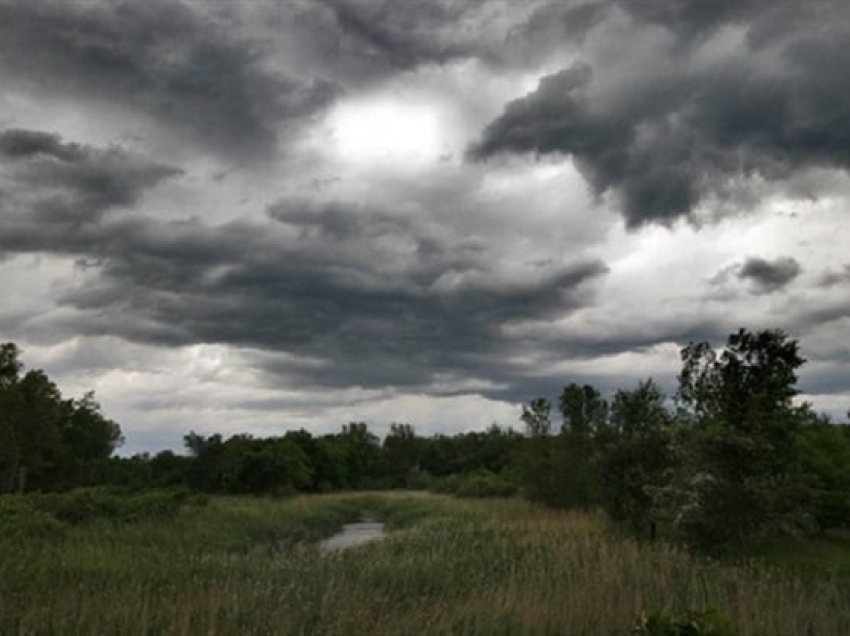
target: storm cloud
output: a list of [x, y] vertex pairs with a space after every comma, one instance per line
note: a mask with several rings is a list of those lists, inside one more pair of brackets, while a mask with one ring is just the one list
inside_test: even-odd
[[[164, 222], [140, 215], [103, 216], [105, 209], [131, 203], [164, 178], [179, 176], [179, 171], [131, 156], [117, 148], [103, 150], [61, 141], [57, 135], [16, 130], [0, 134], [0, 152], [13, 163], [30, 161], [22, 172], [13, 172], [7, 185], [29, 194], [17, 196], [22, 209], [13, 215], [1, 210], [0, 249], [9, 253], [46, 252], [75, 256], [98, 273], [57, 296], [58, 303], [78, 310], [71, 327], [80, 333], [107, 334], [138, 342], [174, 345], [221, 343], [288, 352], [309, 361], [291, 380], [312, 385], [344, 386], [353, 383], [367, 387], [417, 385], [425, 387], [441, 374], [488, 376], [487, 368], [516, 346], [501, 333], [504, 326], [518, 319], [559, 317], [580, 306], [587, 298], [587, 285], [608, 271], [600, 261], [578, 261], [524, 280], [506, 281], [487, 271], [487, 256], [473, 241], [434, 234], [411, 218], [338, 201], [280, 200], [267, 210], [267, 221], [236, 221], [213, 226], [196, 219]], [[63, 214], [44, 215], [46, 201]], [[64, 189], [64, 198], [55, 192], [57, 184]]]
[[146, 113], [172, 126], [173, 131], [191, 135], [190, 139], [231, 155], [246, 157], [269, 153], [280, 131], [326, 105], [337, 90], [328, 82], [314, 78], [292, 77], [264, 66], [261, 44], [233, 33], [225, 18], [203, 13], [188, 3], [159, 0], [147, 2], [27, 2], [23, 0], [0, 1], [0, 65], [9, 82], [51, 97], [72, 95], [110, 99], [119, 105]]
[[381, 423], [408, 420], [426, 434], [517, 422], [519, 403], [540, 395], [554, 398], [566, 382], [591, 383], [608, 393], [652, 376], [671, 394], [683, 345], [694, 340], [718, 344], [739, 328], [782, 328], [800, 340], [811, 369], [800, 374], [804, 398], [836, 415], [850, 408], [847, 341], [850, 336], [846, 214], [850, 192], [850, 82], [847, 78], [850, 9], [836, 2], [569, 0], [431, 0], [420, 2], [307, 0], [218, 3], [199, 0], [0, 2], [0, 337], [20, 343], [28, 365], [43, 367], [71, 395], [95, 388], [106, 412], [123, 424], [130, 452], [178, 445], [183, 431], [275, 433], [300, 426], [325, 433], [352, 419]]
[[782, 257], [772, 260], [768, 260], [758, 257], [750, 257], [743, 264], [738, 274], [738, 278], [751, 281], [755, 284], [758, 291], [770, 293], [781, 289], [797, 277], [801, 271], [801, 267], [796, 259], [788, 257]]
[[[427, 386], [437, 374], [451, 373], [487, 376], [486, 367], [516, 345], [502, 338], [501, 327], [519, 318], [563, 315], [581, 304], [586, 295], [582, 285], [605, 273], [605, 266], [597, 262], [576, 263], [554, 275], [513, 285], [480, 274], [481, 264], [458, 256], [453, 245], [436, 246], [429, 262], [403, 258], [374, 246], [366, 253], [357, 242], [371, 240], [381, 231], [369, 226], [344, 238], [334, 234], [302, 235], [295, 241], [275, 227], [239, 222], [211, 228], [198, 222], [161, 224], [150, 221], [106, 224], [100, 234], [65, 237], [48, 249], [78, 252], [98, 259], [102, 268], [96, 281], [64, 293], [58, 301], [82, 312], [74, 328], [87, 333], [108, 333], [136, 341], [172, 344], [221, 343], [288, 352], [311, 361], [290, 379], [315, 386]], [[471, 281], [443, 287], [438, 276], [452, 270]]]
[[2, 192], [0, 212], [6, 224], [1, 233], [10, 233], [15, 226], [26, 226], [37, 232], [40, 224], [46, 222], [59, 226], [74, 225], [98, 220], [108, 209], [132, 206], [145, 191], [165, 179], [181, 174], [180, 169], [154, 162], [116, 147], [104, 149], [62, 141], [60, 135], [41, 131], [11, 129], [0, 132], [0, 181]]
[[[523, 153], [572, 157], [597, 193], [612, 191], [620, 198], [623, 217], [631, 228], [647, 223], [669, 224], [679, 217], [688, 216], [709, 197], [724, 198], [733, 182], [759, 178], [776, 184], [800, 171], [817, 168], [845, 170], [850, 166], [850, 85], [844, 71], [850, 55], [845, 45], [850, 35], [850, 12], [837, 3], [810, 3], [788, 10], [789, 3], [623, 3], [611, 3], [611, 15], [624, 10], [633, 22], [634, 47], [647, 63], [637, 69], [628, 57], [593, 55], [559, 72], [543, 77], [534, 91], [506, 105], [501, 115], [487, 125], [468, 153], [474, 159], [486, 159], [500, 154]], [[649, 25], [662, 26], [665, 33], [641, 39], [642, 32], [651, 33]], [[628, 39], [617, 48], [629, 53]], [[817, 23], [817, 32], [805, 27]]]

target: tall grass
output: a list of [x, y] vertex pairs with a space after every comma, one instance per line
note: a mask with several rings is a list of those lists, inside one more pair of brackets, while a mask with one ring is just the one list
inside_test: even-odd
[[[850, 593], [835, 582], [801, 581], [790, 575], [758, 565], [734, 566], [700, 562], [668, 545], [640, 545], [607, 532], [603, 518], [593, 514], [555, 512], [517, 500], [459, 500], [431, 495], [379, 495], [304, 496], [285, 501], [215, 497], [207, 507], [184, 509], [168, 523], [143, 520], [130, 524], [95, 522], [71, 527], [59, 537], [0, 537], [0, 634], [243, 635], [278, 634], [509, 634], [626, 635], [636, 615], [644, 610], [681, 611], [706, 607], [720, 607], [742, 635], [850, 634]], [[386, 520], [392, 530], [388, 539], [348, 551], [321, 555], [314, 541], [362, 515]]]

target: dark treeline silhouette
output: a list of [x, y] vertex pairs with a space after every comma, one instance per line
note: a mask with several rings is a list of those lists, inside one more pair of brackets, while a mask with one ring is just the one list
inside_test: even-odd
[[91, 393], [78, 400], [64, 400], [56, 386], [38, 369], [22, 374], [17, 346], [5, 343], [0, 350], [0, 492], [55, 491], [98, 484], [135, 490], [182, 486], [208, 493], [282, 494], [350, 489], [425, 488], [471, 496], [521, 494], [550, 506], [606, 509], [612, 520], [642, 539], [660, 535], [682, 541], [700, 551], [719, 551], [778, 533], [807, 533], [850, 524], [850, 426], [835, 425], [806, 405], [795, 405], [797, 371], [803, 364], [798, 343], [777, 329], [754, 333], [740, 329], [719, 353], [707, 343], [693, 343], [681, 350], [682, 364], [677, 394], [667, 398], [651, 378], [630, 389], [620, 389], [608, 400], [591, 385], [568, 384], [554, 402], [540, 396], [522, 407], [523, 432], [494, 426], [486, 431], [422, 437], [408, 424], [393, 424], [382, 441], [362, 422], [347, 423], [339, 433], [317, 436], [301, 429], [270, 438], [190, 434], [185, 436], [186, 456], [167, 451], [124, 458], [111, 456], [122, 437], [118, 426], [103, 416]]
[[125, 458], [115, 458], [106, 466], [103, 480], [108, 483], [133, 487], [163, 487], [181, 485], [212, 493], [284, 494], [294, 492], [328, 492], [336, 490], [362, 489], [426, 488], [455, 475], [495, 476], [510, 473], [522, 436], [517, 432], [495, 426], [483, 432], [472, 432], [449, 436], [421, 437], [408, 424], [392, 424], [383, 441], [372, 433], [365, 422], [354, 422], [343, 426], [339, 433], [315, 436], [304, 430], [290, 431], [279, 437], [257, 438], [247, 435], [236, 435], [226, 439], [217, 434], [206, 437], [193, 432], [183, 437], [189, 454], [185, 456], [166, 451], [150, 456], [146, 454]]
[[15, 344], [0, 344], [0, 492], [61, 490], [73, 485], [95, 482], [102, 478], [102, 469], [121, 440], [121, 431], [117, 424], [104, 417], [91, 392], [77, 400], [63, 399], [57, 386], [40, 370], [31, 370], [21, 375], [22, 365], [19, 359], [20, 352]]

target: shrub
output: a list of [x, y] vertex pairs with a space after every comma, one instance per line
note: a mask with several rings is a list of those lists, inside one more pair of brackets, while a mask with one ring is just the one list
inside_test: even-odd
[[484, 470], [464, 475], [452, 475], [431, 480], [430, 490], [437, 493], [448, 494], [453, 494], [460, 497], [508, 497], [517, 494], [517, 486], [500, 475], [491, 471]]
[[706, 609], [708, 610], [696, 611], [692, 610], [678, 616], [674, 616], [660, 612], [642, 613], [636, 620], [631, 632], [633, 636], [736, 636], [728, 619], [719, 611], [715, 609]]
[[517, 491], [517, 487], [513, 484], [507, 481], [497, 474], [487, 471], [480, 472], [465, 476], [462, 480], [456, 494], [460, 497], [506, 497], [515, 495]]
[[429, 488], [432, 492], [443, 494], [455, 494], [459, 489], [461, 482], [461, 475], [447, 475], [449, 476], [435, 478], [431, 480]]
[[207, 496], [182, 489], [167, 491], [152, 491], [137, 493], [118, 492], [100, 488], [89, 488], [60, 493], [28, 495], [25, 499], [32, 508], [65, 523], [78, 524], [97, 519], [107, 519], [118, 522], [131, 522], [147, 519], [164, 519], [173, 518], [182, 507], [189, 505], [201, 506], [207, 504]]
[[64, 524], [49, 514], [35, 508], [30, 501], [19, 496], [10, 495], [0, 497], [0, 537], [9, 539], [22, 538], [43, 538], [56, 536], [60, 534], [64, 528]]

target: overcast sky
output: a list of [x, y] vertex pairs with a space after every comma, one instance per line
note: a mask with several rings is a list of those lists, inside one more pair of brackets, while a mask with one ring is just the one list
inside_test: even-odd
[[469, 431], [496, 423], [518, 426], [519, 404], [538, 395], [553, 397], [568, 381], [589, 382], [608, 392], [652, 376], [672, 393], [680, 347], [694, 339], [720, 343], [736, 328], [783, 328], [800, 341], [808, 362], [800, 378], [804, 399], [841, 418], [850, 404], [850, 2], [758, 0], [390, 0], [178, 1], [0, 0], [0, 340], [19, 343], [26, 366], [44, 368], [69, 397], [91, 389], [127, 435], [124, 453], [180, 447], [185, 432], [279, 434], [292, 427], [330, 433], [352, 419], [368, 421], [379, 434], [393, 421], [411, 422], [420, 433]]

